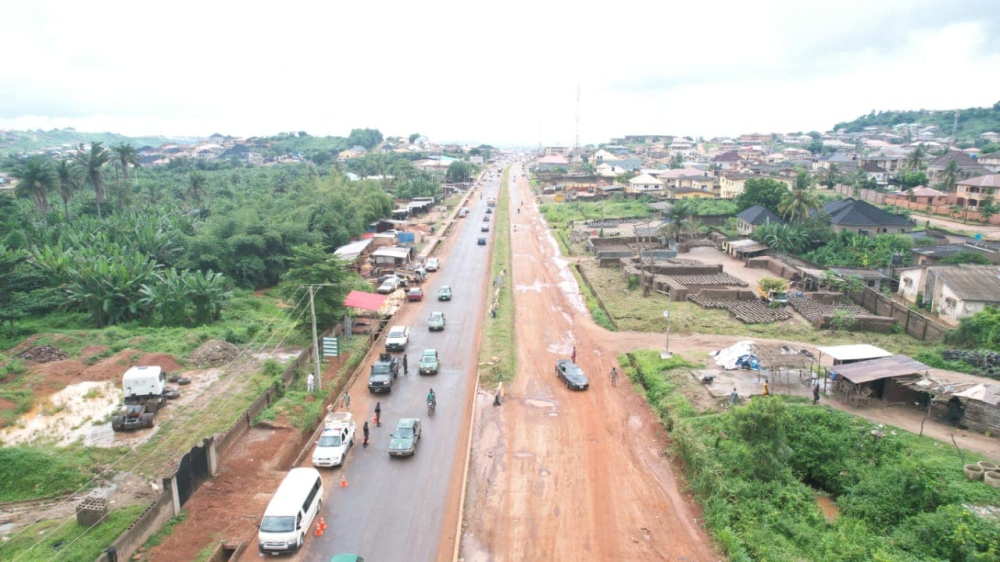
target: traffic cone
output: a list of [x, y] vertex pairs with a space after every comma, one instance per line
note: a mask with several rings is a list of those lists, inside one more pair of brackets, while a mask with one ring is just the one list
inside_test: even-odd
[[323, 517], [320, 517], [319, 525], [320, 525], [321, 530], [325, 531], [327, 527], [325, 520]]
[[377, 415], [373, 415], [372, 423], [377, 425], [378, 421], [378, 417]]
[[315, 536], [318, 537], [323, 536], [323, 528], [318, 521], [317, 523], [315, 532]]
[[340, 486], [341, 488], [345, 488], [347, 487], [347, 483], [346, 478], [343, 474], [340, 482]]

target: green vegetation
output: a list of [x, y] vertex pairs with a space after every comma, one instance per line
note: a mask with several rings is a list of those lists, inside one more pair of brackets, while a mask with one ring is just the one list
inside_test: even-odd
[[640, 386], [648, 402], [668, 429], [673, 427], [675, 419], [699, 415], [695, 408], [687, 399], [677, 388], [692, 378], [686, 373], [699, 365], [687, 361], [678, 354], [674, 354], [668, 359], [661, 359], [659, 352], [648, 350], [638, 350], [619, 357], [618, 363], [624, 366], [624, 373], [634, 382]]
[[[955, 114], [954, 110], [882, 111], [878, 112], [874, 111], [851, 121], [835, 124], [835, 129], [846, 133], [859, 132], [870, 126], [889, 127], [897, 125], [919, 123], [922, 127], [937, 126], [942, 135], [950, 135], [954, 124]], [[987, 143], [978, 136], [984, 132], [1000, 130], [1000, 101], [991, 107], [981, 108], [967, 108], [959, 110], [957, 136], [960, 141], [967, 141], [978, 145]]]
[[569, 266], [585, 299], [585, 303], [593, 321], [598, 325], [610, 331], [614, 331], [618, 329], [609, 315], [605, 312], [599, 299], [590, 285], [584, 278], [581, 270], [576, 266]]
[[189, 515], [188, 510], [182, 508], [180, 514], [172, 518], [158, 531], [149, 537], [144, 546], [148, 548], [161, 544], [163, 540], [172, 534], [176, 526], [185, 521]]
[[0, 502], [15, 501], [75, 493], [94, 476], [91, 463], [95, 460], [79, 447], [73, 447], [68, 455], [66, 450], [49, 448], [15, 447], [0, 447]]
[[131, 143], [137, 146], [149, 145], [154, 146], [177, 142], [184, 142], [185, 139], [161, 137], [129, 137], [114, 133], [95, 133], [79, 132], [71, 128], [62, 129], [23, 131], [8, 130], [0, 141], [0, 154], [11, 154], [36, 150], [52, 147], [75, 146], [83, 142], [100, 142], [109, 146], [118, 143]]
[[1000, 309], [993, 307], [988, 307], [972, 316], [960, 319], [959, 327], [950, 334], [947, 342], [964, 347], [994, 350], [1000, 349]]
[[904, 255], [904, 260], [908, 259], [913, 243], [911, 238], [907, 236], [891, 234], [879, 234], [873, 238], [845, 231], [841, 233], [823, 245], [804, 253], [804, 258], [825, 267], [882, 267], [888, 264], [893, 254], [898, 253]]
[[589, 202], [575, 201], [559, 203], [547, 203], [540, 206], [540, 210], [551, 227], [561, 227], [566, 225], [570, 222], [622, 218], [642, 218], [652, 216], [654, 211], [649, 207], [648, 203], [640, 200], [627, 200], [620, 196], [616, 196], [600, 202]]
[[[505, 282], [499, 289], [499, 296], [494, 313], [484, 320], [483, 337], [480, 349], [480, 365], [489, 365], [488, 370], [480, 369], [480, 379], [483, 385], [492, 386], [511, 378], [517, 373], [517, 364], [515, 334], [515, 311], [513, 301], [510, 228], [508, 186], [509, 167], [503, 171], [495, 212], [493, 251], [491, 258], [490, 279], [496, 279], [502, 274]], [[491, 284], [488, 295], [488, 306], [492, 307], [495, 288]], [[490, 364], [493, 357], [499, 358], [495, 364]]]
[[738, 211], [742, 211], [755, 205], [759, 205], [779, 215], [779, 205], [782, 199], [789, 191], [788, 187], [784, 182], [769, 178], [750, 178], [744, 182], [744, 191], [736, 197], [735, 202]]
[[0, 544], [0, 558], [28, 562], [46, 562], [57, 559], [61, 562], [92, 562], [107, 545], [111, 544], [135, 519], [147, 506], [136, 505], [110, 511], [107, 520], [100, 525], [89, 528], [80, 525], [73, 519], [62, 521], [50, 520], [37, 523], [26, 528], [6, 543]]

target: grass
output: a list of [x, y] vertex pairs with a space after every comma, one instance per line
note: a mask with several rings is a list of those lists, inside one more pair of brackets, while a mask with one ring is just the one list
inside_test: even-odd
[[45, 562], [56, 560], [63, 562], [92, 562], [96, 556], [125, 530], [146, 507], [145, 505], [135, 505], [110, 511], [104, 523], [92, 528], [87, 528], [78, 524], [74, 518], [63, 520], [47, 520], [29, 526], [5, 543], [0, 543], [0, 559], [22, 562]]
[[585, 280], [578, 267], [574, 264], [570, 268], [585, 298], [585, 302], [593, 320], [598, 325], [610, 331], [616, 331], [617, 327], [613, 320], [603, 308], [601, 302], [589, 284]]
[[172, 534], [176, 526], [185, 521], [189, 515], [188, 510], [182, 509], [180, 514], [170, 519], [163, 527], [148, 538], [144, 546], [147, 548], [151, 548], [160, 544], [168, 537]]
[[[494, 243], [491, 259], [490, 279], [495, 279], [506, 270], [505, 281], [500, 288], [495, 314], [486, 319], [480, 349], [480, 365], [489, 365], [480, 369], [480, 381], [487, 386], [494, 386], [513, 377], [517, 369], [514, 308], [512, 286], [511, 249], [508, 189], [509, 167], [502, 173], [500, 190], [495, 211]], [[490, 284], [489, 305], [493, 302], [493, 286]], [[493, 357], [499, 358], [495, 364], [490, 364]]]
[[621, 200], [609, 199], [598, 202], [591, 202], [573, 201], [561, 203], [547, 203], [540, 206], [540, 210], [550, 226], [564, 226], [571, 221], [577, 222], [579, 221], [620, 218], [647, 217], [652, 215], [653, 211], [647, 203], [635, 200]]

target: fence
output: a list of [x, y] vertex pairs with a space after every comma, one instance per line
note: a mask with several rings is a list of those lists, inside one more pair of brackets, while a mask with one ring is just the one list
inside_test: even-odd
[[864, 290], [851, 295], [852, 299], [864, 308], [879, 316], [893, 317], [907, 334], [922, 341], [942, 341], [951, 328], [907, 307], [900, 304], [870, 288], [866, 287]]

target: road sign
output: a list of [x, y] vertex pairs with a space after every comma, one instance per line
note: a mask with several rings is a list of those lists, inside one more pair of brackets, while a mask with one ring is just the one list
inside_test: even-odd
[[322, 343], [323, 357], [339, 357], [339, 341], [337, 337], [324, 337]]

